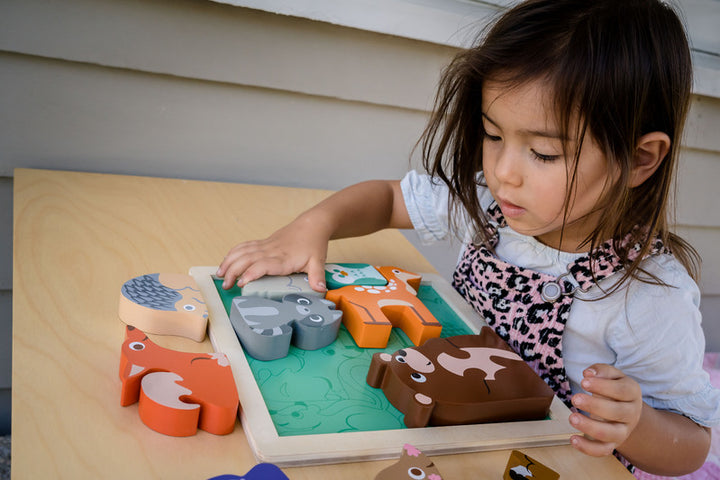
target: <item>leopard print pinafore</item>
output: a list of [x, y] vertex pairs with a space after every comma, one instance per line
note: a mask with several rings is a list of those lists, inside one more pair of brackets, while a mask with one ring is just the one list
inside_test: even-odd
[[[610, 242], [605, 243], [587, 255], [579, 258], [570, 264], [567, 272], [558, 277], [509, 264], [497, 258], [491, 250], [498, 242], [497, 228], [506, 225], [498, 204], [492, 204], [487, 211], [490, 220], [491, 246], [468, 244], [453, 274], [453, 286], [474, 308], [496, 332], [500, 337], [504, 339], [553, 390], [562, 401], [570, 407], [571, 387], [563, 364], [562, 347], [563, 331], [568, 319], [575, 291], [586, 291], [599, 281], [623, 269], [622, 265]], [[649, 254], [669, 253], [658, 238]], [[640, 244], [633, 244], [630, 256], [636, 258], [640, 248]], [[630, 235], [624, 242], [629, 246], [631, 241]]]

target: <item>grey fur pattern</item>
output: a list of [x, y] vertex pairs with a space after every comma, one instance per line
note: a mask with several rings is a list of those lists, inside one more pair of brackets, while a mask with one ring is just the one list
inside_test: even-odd
[[310, 295], [288, 294], [280, 301], [254, 296], [236, 296], [232, 301], [230, 320], [237, 335], [245, 351], [254, 358], [261, 360], [272, 360], [287, 356], [291, 342], [298, 348], [306, 350], [315, 350], [326, 346], [333, 342], [337, 336], [343, 312], [335, 309], [335, 304], [328, 300]]

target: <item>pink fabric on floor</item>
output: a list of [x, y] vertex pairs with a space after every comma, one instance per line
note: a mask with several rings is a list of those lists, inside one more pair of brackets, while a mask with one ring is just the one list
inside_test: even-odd
[[[696, 472], [678, 477], [667, 477], [654, 475], [638, 470], [635, 473], [635, 477], [639, 480], [666, 480], [670, 479], [685, 480], [720, 480], [720, 427], [716, 427], [712, 429], [712, 439], [710, 451], [707, 459], [704, 465]], [[716, 352], [714, 353], [706, 353], [703, 366], [705, 370], [709, 372], [711, 384], [720, 389], [720, 353]]]

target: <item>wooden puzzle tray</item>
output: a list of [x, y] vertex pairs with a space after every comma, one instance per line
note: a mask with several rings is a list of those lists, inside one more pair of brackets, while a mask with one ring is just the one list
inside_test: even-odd
[[[292, 348], [287, 358], [265, 362], [256, 360], [245, 354], [229, 320], [226, 307], [239, 290], [224, 292], [213, 277], [218, 267], [192, 267], [189, 272], [195, 279], [206, 301], [209, 314], [208, 333], [215, 351], [225, 353], [231, 364], [240, 400], [240, 415], [245, 434], [258, 460], [284, 466], [293, 466], [395, 458], [403, 444], [409, 443], [429, 455], [461, 453], [488, 450], [566, 444], [572, 434], [577, 433], [568, 423], [569, 410], [556, 396], [552, 401], [549, 418], [542, 420], [407, 429], [403, 423], [403, 415], [388, 402], [381, 390], [367, 386], [365, 379], [372, 354], [378, 351], [392, 352], [411, 345], [402, 332], [394, 328], [386, 349], [362, 349], [356, 346], [348, 332], [342, 326], [337, 340], [327, 347], [312, 352]], [[477, 333], [485, 323], [443, 278], [435, 274], [424, 274], [419, 296], [443, 325], [443, 336]]]

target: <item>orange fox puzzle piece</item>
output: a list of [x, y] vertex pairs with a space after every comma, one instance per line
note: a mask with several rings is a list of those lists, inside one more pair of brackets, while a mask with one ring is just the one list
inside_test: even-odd
[[389, 282], [384, 286], [356, 286], [350, 285], [327, 292], [326, 298], [336, 304], [343, 312], [343, 322], [359, 347], [366, 348], [382, 348], [386, 346], [393, 326], [400, 328], [415, 345], [421, 345], [428, 339], [440, 336], [442, 326], [417, 297], [417, 290], [420, 286], [421, 276], [392, 266], [375, 267]]
[[239, 403], [238, 396], [228, 359], [223, 353], [187, 353], [163, 348], [149, 340], [144, 332], [132, 326], [126, 326], [126, 339], [122, 346], [119, 375], [122, 382], [121, 405], [126, 406], [139, 401], [138, 409], [141, 420], [151, 429], [172, 436], [193, 436], [198, 428], [217, 435], [224, 435], [233, 431]]

